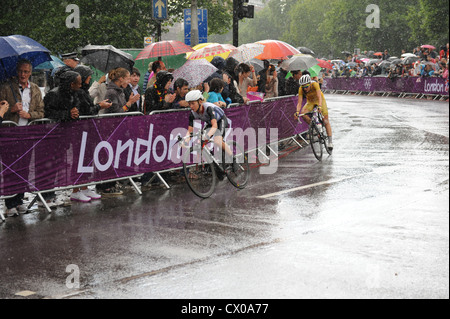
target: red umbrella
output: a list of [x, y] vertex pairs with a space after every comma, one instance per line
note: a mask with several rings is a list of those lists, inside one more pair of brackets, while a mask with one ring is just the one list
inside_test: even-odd
[[318, 63], [319, 61], [318, 65], [322, 68], [332, 69], [333, 67], [334, 66], [330, 63], [326, 61], [321, 59], [317, 59]]
[[384, 54], [381, 52], [377, 52], [372, 55], [376, 56], [381, 56]]
[[430, 45], [422, 45], [421, 48], [431, 49], [432, 50], [436, 49], [434, 46]]
[[285, 42], [276, 40], [266, 40], [262, 41], [258, 41], [257, 43], [264, 44], [265, 46], [264, 52], [260, 55], [255, 58], [260, 60], [279, 59], [287, 58], [288, 56], [292, 56], [296, 54], [301, 54], [301, 52], [289, 44]]
[[135, 60], [147, 59], [152, 58], [166, 56], [172, 56], [194, 51], [196, 51], [182, 42], [178, 41], [162, 41], [160, 42], [152, 43], [139, 53]]

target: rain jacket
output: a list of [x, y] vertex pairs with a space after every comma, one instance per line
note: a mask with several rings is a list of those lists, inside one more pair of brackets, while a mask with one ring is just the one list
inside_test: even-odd
[[[35, 83], [29, 82], [30, 86], [31, 94], [31, 100], [28, 113], [31, 115], [30, 121], [37, 119], [40, 119], [44, 117], [44, 104], [41, 92], [39, 87]], [[6, 83], [1, 87], [0, 92], [0, 101], [5, 100], [11, 105], [9, 106], [14, 106], [17, 102], [21, 102], [21, 96], [18, 81], [17, 79], [13, 79], [10, 83]], [[5, 121], [13, 121], [17, 123], [19, 122], [19, 114], [8, 111], [5, 115], [4, 118]]]
[[60, 86], [49, 91], [44, 98], [45, 109], [45, 117], [51, 119], [58, 121], [72, 121], [71, 115], [70, 113], [72, 108], [76, 108], [80, 111], [80, 103], [79, 94], [71, 89], [71, 84], [74, 80], [79, 74], [75, 72], [71, 71], [66, 71], [60, 78]]
[[127, 103], [123, 89], [115, 84], [112, 80], [108, 85], [107, 87], [107, 91], [105, 97], [105, 99], [109, 99], [111, 101], [112, 105], [111, 107], [105, 110], [105, 113], [124, 113], [123, 106]]
[[171, 93], [164, 89], [169, 80], [173, 80], [173, 75], [166, 71], [160, 71], [156, 76], [156, 81], [154, 85], [150, 87], [148, 87], [145, 93], [144, 112], [144, 114], [148, 114], [153, 111], [164, 110], [171, 108], [171, 103], [167, 103], [165, 100], [166, 95]]

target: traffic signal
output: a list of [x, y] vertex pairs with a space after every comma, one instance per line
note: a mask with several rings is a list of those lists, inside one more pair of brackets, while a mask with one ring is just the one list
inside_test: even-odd
[[237, 0], [238, 2], [237, 15], [239, 20], [246, 18], [254, 18], [254, 6], [252, 5], [248, 5], [249, 1], [250, 0]]

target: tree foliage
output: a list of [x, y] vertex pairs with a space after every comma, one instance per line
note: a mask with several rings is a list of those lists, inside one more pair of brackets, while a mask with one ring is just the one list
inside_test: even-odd
[[[40, 0], [29, 1], [19, 0], [2, 0], [2, 13], [0, 17], [0, 36], [19, 34], [27, 36], [39, 42], [53, 52], [58, 53], [76, 50], [88, 44], [103, 45], [109, 44], [119, 48], [142, 48], [144, 36], [156, 35], [158, 22], [152, 19], [152, 0], [124, 1], [86, 0], [56, 1]], [[199, 8], [207, 8], [209, 13], [209, 33], [225, 33], [231, 28], [232, 14], [232, 0], [219, 0], [215, 1], [199, 0]], [[170, 19], [163, 22], [162, 27], [163, 31], [175, 23], [183, 21], [183, 10], [190, 7], [190, 0], [168, 0], [168, 15]], [[68, 4], [76, 4], [80, 10], [80, 28], [67, 28], [66, 20], [72, 12], [65, 12]]]

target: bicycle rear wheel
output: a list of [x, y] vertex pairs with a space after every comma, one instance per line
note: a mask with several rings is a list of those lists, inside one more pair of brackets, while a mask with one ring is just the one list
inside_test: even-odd
[[237, 188], [241, 189], [245, 188], [249, 180], [250, 173], [250, 169], [249, 165], [248, 156], [244, 151], [242, 147], [234, 141], [230, 142], [226, 142], [229, 146], [233, 153], [233, 159], [227, 159], [228, 156], [226, 156], [226, 170], [225, 170], [227, 177], [231, 184]]
[[322, 139], [320, 134], [316, 125], [312, 124], [309, 130], [309, 134], [310, 144], [314, 154], [317, 159], [317, 160], [321, 161], [323, 154], [323, 148]]
[[185, 151], [183, 158], [183, 168], [186, 181], [189, 187], [195, 194], [201, 198], [207, 198], [211, 196], [215, 188], [217, 176], [214, 164], [209, 155], [197, 148], [191, 147]]

